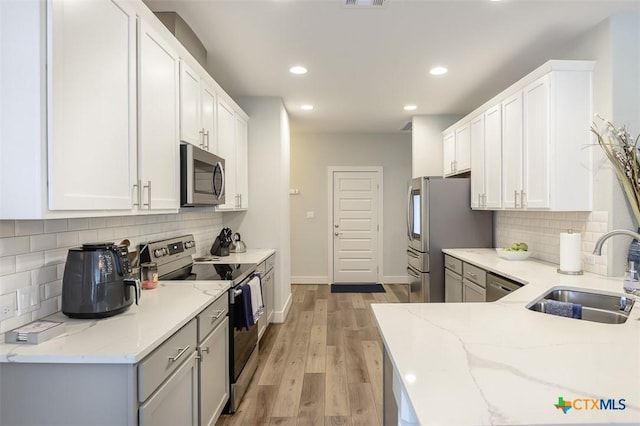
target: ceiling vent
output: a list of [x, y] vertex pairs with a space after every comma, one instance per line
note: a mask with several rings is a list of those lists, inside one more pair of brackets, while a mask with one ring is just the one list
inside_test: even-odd
[[378, 8], [386, 6], [388, 0], [344, 0], [344, 6], [348, 8]]
[[412, 121], [409, 121], [399, 130], [404, 131], [412, 131]]

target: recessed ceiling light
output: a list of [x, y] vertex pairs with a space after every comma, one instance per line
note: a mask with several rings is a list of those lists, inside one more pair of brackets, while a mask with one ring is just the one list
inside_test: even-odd
[[408, 111], [412, 111], [417, 109], [417, 106], [415, 105], [405, 105], [404, 108], [404, 110]]
[[448, 71], [449, 70], [445, 67], [441, 66], [438, 66], [431, 68], [429, 72], [433, 75], [442, 75], [447, 73]]
[[300, 107], [302, 110], [309, 111], [314, 109], [313, 105], [307, 104], [305, 104]]
[[291, 67], [289, 71], [293, 74], [299, 75], [306, 74], [308, 69], [303, 66], [297, 65], [292, 67]]

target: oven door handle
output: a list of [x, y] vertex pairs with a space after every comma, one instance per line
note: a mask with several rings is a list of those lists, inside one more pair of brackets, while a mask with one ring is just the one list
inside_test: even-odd
[[230, 296], [230, 300], [229, 303], [231, 304], [235, 304], [235, 299], [242, 294], [242, 290], [238, 285], [238, 288], [231, 288], [229, 291]]

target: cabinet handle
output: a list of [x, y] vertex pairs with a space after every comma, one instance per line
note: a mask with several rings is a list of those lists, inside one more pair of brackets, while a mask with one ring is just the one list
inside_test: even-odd
[[487, 207], [486, 199], [486, 195], [484, 192], [482, 195], [482, 201], [483, 199], [482, 204], [483, 204], [482, 207]]
[[523, 190], [520, 191], [521, 203], [521, 208], [525, 208], [526, 192]]
[[451, 263], [448, 263], [446, 266], [451, 269], [455, 269], [455, 264]]
[[206, 352], [208, 355], [210, 352], [210, 348], [208, 345], [207, 347], [201, 348], [201, 352]]
[[173, 363], [174, 362], [175, 362], [181, 357], [189, 350], [190, 346], [191, 345], [188, 345], [184, 348], [179, 348], [179, 350], [178, 354], [172, 357], [169, 357], [169, 361]]
[[217, 314], [213, 315], [212, 315], [209, 317], [215, 320], [217, 320], [224, 312], [224, 310], [220, 310], [222, 311], [218, 311]]
[[149, 180], [147, 184], [148, 185], [143, 186], [143, 191], [145, 187], [146, 189], [147, 187], [147, 203], [144, 203], [143, 206], [147, 206], [147, 209], [150, 210], [151, 208], [151, 181]]
[[204, 138], [204, 133], [205, 135], [204, 128], [203, 128], [199, 130], [200, 139], [201, 143], [199, 143], [199, 146], [204, 149], [205, 149]]
[[519, 208], [518, 203], [518, 191], [516, 190], [514, 190], [514, 208]]
[[473, 273], [469, 272], [467, 274], [469, 277], [474, 279], [477, 278], [477, 275]]
[[139, 207], [140, 203], [141, 194], [140, 193], [140, 185], [141, 181], [139, 179], [133, 186], [136, 198], [136, 202], [132, 204], [134, 205], [132, 206]]

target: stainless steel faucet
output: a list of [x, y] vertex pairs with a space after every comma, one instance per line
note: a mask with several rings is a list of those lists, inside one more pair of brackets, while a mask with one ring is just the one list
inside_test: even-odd
[[596, 242], [595, 247], [593, 253], [595, 255], [601, 255], [602, 246], [606, 240], [615, 235], [625, 235], [630, 236], [637, 240], [640, 240], [640, 234], [635, 232], [623, 229], [617, 229], [608, 232], [602, 235]]

